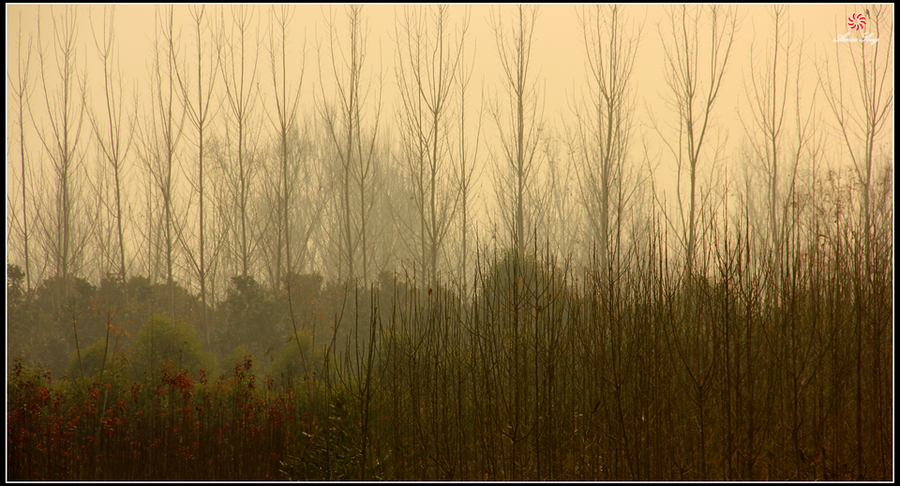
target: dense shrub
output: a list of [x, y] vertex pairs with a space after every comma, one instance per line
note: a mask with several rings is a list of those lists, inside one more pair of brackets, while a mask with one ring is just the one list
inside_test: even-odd
[[141, 329], [138, 333], [134, 345], [134, 352], [130, 362], [132, 375], [138, 381], [155, 379], [166, 364], [179, 371], [184, 370], [192, 377], [199, 377], [201, 369], [215, 369], [215, 356], [202, 350], [202, 344], [191, 327], [179, 321], [172, 324], [166, 316], [154, 315]]

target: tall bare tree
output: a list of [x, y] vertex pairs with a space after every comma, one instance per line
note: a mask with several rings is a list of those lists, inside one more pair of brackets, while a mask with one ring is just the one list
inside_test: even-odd
[[429, 13], [423, 8], [405, 7], [403, 18], [397, 26], [397, 54], [396, 75], [402, 102], [399, 115], [402, 127], [402, 143], [400, 160], [405, 172], [414, 207], [413, 211], [417, 220], [408, 225], [413, 237], [413, 246], [419, 246], [418, 260], [422, 285], [430, 286], [437, 281], [439, 258], [457, 206], [459, 193], [453, 189], [449, 165], [452, 146], [449, 120], [452, 107], [452, 97], [466, 26], [455, 41], [450, 38], [449, 6], [434, 6]]
[[[115, 48], [115, 6], [109, 9], [107, 22], [107, 8], [104, 7], [103, 26], [99, 40], [94, 30], [94, 41], [103, 64], [103, 97], [106, 112], [97, 113], [90, 111], [90, 118], [99, 150], [112, 174], [112, 181], [115, 203], [114, 215], [118, 255], [119, 274], [123, 287], [127, 282], [127, 269], [125, 255], [123, 192], [125, 169], [125, 160], [130, 150], [135, 123], [133, 118], [127, 118], [123, 103], [123, 86], [121, 69], [117, 69], [117, 58]], [[125, 297], [128, 304], [127, 286]]]
[[234, 220], [234, 189], [230, 173], [227, 142], [223, 141], [220, 133], [213, 131], [205, 143], [205, 161], [211, 162], [206, 183], [210, 197], [208, 224], [209, 235], [206, 240], [209, 244], [207, 282], [209, 295], [214, 303], [222, 299], [234, 275], [233, 262], [228, 246], [233, 236]]
[[[278, 183], [263, 190], [269, 193], [268, 202], [274, 219], [270, 223], [275, 234], [275, 246], [268, 251], [274, 254], [270, 268], [272, 284], [275, 290], [281, 289], [295, 271], [307, 262], [309, 241], [316, 227], [326, 199], [321, 194], [321, 184], [315, 179], [322, 174], [310, 162], [311, 147], [307, 128], [300, 123], [300, 95], [305, 69], [305, 41], [299, 53], [288, 53], [289, 25], [296, 14], [295, 10], [287, 6], [272, 7], [269, 22], [269, 47], [272, 86], [275, 94], [275, 116], [269, 116], [275, 130], [276, 142], [273, 172], [278, 174]], [[299, 73], [290, 74], [291, 69], [299, 64]]]
[[[815, 101], [815, 89], [810, 97], [800, 97], [803, 89], [801, 75], [802, 43], [797, 43], [790, 28], [789, 13], [786, 6], [775, 6], [772, 11], [774, 33], [771, 48], [764, 53], [764, 68], [750, 67], [755, 69], [750, 76], [745, 76], [745, 91], [748, 95], [753, 115], [751, 123], [744, 123], [755, 158], [758, 162], [754, 164], [765, 180], [767, 195], [767, 220], [769, 244], [773, 249], [772, 273], [777, 281], [782, 267], [783, 242], [789, 225], [788, 217], [791, 202], [795, 199], [800, 162], [812, 138]], [[801, 107], [801, 98], [806, 98], [809, 107]], [[753, 47], [751, 45], [751, 64], [754, 64]], [[807, 108], [805, 116], [802, 108]]]
[[94, 159], [99, 162], [88, 167], [93, 172], [87, 180], [91, 201], [88, 206], [88, 212], [91, 223], [91, 237], [94, 242], [86, 256], [86, 264], [89, 274], [83, 276], [98, 281], [107, 278], [115, 278], [119, 276], [117, 260], [118, 252], [114, 243], [115, 239], [115, 196], [110, 179], [110, 169], [103, 159], [102, 152], [99, 144], [92, 144], [91, 148], [95, 155]]
[[471, 223], [470, 211], [473, 195], [474, 184], [477, 178], [475, 173], [482, 130], [483, 110], [483, 95], [481, 108], [478, 112], [474, 143], [467, 137], [469, 130], [466, 120], [467, 106], [466, 95], [474, 68], [474, 61], [468, 68], [465, 61], [466, 48], [464, 38], [460, 47], [460, 58], [458, 64], [459, 71], [456, 76], [456, 88], [458, 92], [457, 129], [458, 133], [457, 140], [458, 147], [456, 151], [451, 151], [451, 158], [455, 159], [453, 163], [459, 200], [458, 233], [460, 237], [460, 253], [457, 257], [459, 264], [458, 277], [460, 289], [465, 293], [468, 287], [468, 251], [470, 244]]
[[[336, 101], [327, 102], [324, 77], [320, 79], [321, 94], [318, 104], [318, 110], [336, 160], [335, 181], [336, 213], [339, 223], [337, 234], [337, 256], [340, 278], [352, 283], [358, 280], [367, 287], [369, 266], [373, 256], [370, 225], [375, 196], [373, 189], [378, 174], [379, 156], [377, 141], [381, 106], [380, 91], [375, 102], [375, 110], [370, 128], [363, 125], [371, 89], [374, 89], [374, 83], [364, 81], [362, 70], [366, 60], [367, 48], [361, 6], [350, 6], [347, 11], [349, 42], [345, 47], [339, 43], [336, 22], [333, 14], [326, 18], [329, 40], [330, 70], [335, 80], [331, 84], [336, 90]], [[320, 77], [325, 70], [320, 67]]]
[[[862, 239], [863, 260], [855, 299], [861, 311], [869, 300], [874, 274], [878, 273], [873, 265], [873, 186], [878, 183], [876, 159], [879, 153], [890, 152], [881, 145], [888, 142], [883, 138], [893, 121], [893, 6], [875, 5], [866, 10], [867, 22], [865, 34], [857, 32], [853, 42], [834, 42], [834, 57], [826, 60], [818, 75], [820, 85], [837, 124], [837, 130], [849, 155], [856, 181], [862, 191], [862, 200], [859, 208]], [[864, 411], [867, 406], [864, 402], [863, 323], [861, 317], [855, 322], [856, 342], [856, 431], [857, 477], [867, 477], [863, 449], [868, 441], [864, 436]], [[876, 306], [870, 310], [872, 318], [866, 319], [875, 346], [872, 373], [877, 379], [884, 375], [880, 337], [890, 332], [890, 306]], [[876, 440], [882, 447], [886, 439], [881, 433], [883, 416], [882, 408], [883, 392], [881, 386], [877, 386], [874, 399], [879, 422], [876, 428], [880, 435]], [[882, 475], [889, 468], [882, 462]], [[852, 80], [845, 85], [844, 79]]]
[[[864, 200], [861, 207], [861, 216], [865, 226], [865, 245], [870, 247], [871, 206], [869, 202], [876, 154], [884, 129], [890, 125], [893, 102], [892, 71], [893, 9], [886, 6], [873, 6], [867, 29], [868, 39], [861, 39], [857, 44], [834, 42], [834, 59], [826, 61], [824, 68], [819, 72], [819, 83], [823, 87], [826, 99], [838, 124], [838, 129], [850, 156], [857, 179], [863, 191]], [[844, 81], [850, 64], [855, 79], [845, 87]], [[831, 76], [831, 69], [840, 70], [836, 75]], [[867, 265], [872, 255], [867, 255]], [[871, 249], [867, 248], [866, 253], [871, 253]]]
[[[46, 237], [57, 278], [62, 279], [64, 300], [68, 299], [68, 284], [71, 277], [79, 272], [78, 265], [82, 258], [88, 236], [86, 224], [76, 224], [81, 212], [79, 205], [79, 174], [84, 168], [84, 124], [86, 109], [86, 91], [87, 73], [85, 69], [79, 80], [77, 64], [77, 14], [74, 6], [68, 6], [59, 20], [51, 13], [56, 50], [55, 61], [60, 83], [56, 86], [49, 85], [55, 77], [50, 69], [50, 53], [43, 47], [39, 18], [38, 37], [42, 92], [47, 113], [46, 121], [50, 126], [35, 127], [51, 166], [54, 189], [53, 202], [49, 205], [53, 220], [44, 219], [43, 231]], [[32, 120], [38, 119], [32, 113]]]
[[541, 167], [541, 152], [538, 146], [542, 141], [544, 128], [542, 98], [539, 92], [537, 81], [531, 77], [531, 54], [533, 33], [538, 11], [537, 6], [518, 5], [515, 25], [507, 32], [498, 14], [492, 11], [490, 22], [494, 33], [503, 73], [502, 83], [505, 91], [508, 113], [504, 113], [500, 105], [500, 95], [490, 110], [500, 133], [501, 154], [497, 154], [494, 158], [505, 162], [506, 169], [498, 172], [495, 179], [495, 185], [502, 215], [502, 223], [509, 232], [511, 245], [523, 254], [527, 245], [526, 240], [534, 231], [540, 209], [540, 198], [536, 180]]
[[[197, 194], [199, 209], [198, 219], [199, 225], [198, 250], [196, 255], [185, 245], [191, 265], [199, 280], [202, 307], [201, 316], [201, 326], [205, 331], [207, 344], [210, 343], [209, 319], [207, 314], [208, 300], [207, 280], [209, 271], [207, 262], [206, 205], [207, 192], [204, 186], [206, 178], [204, 172], [206, 170], [204, 144], [208, 135], [209, 124], [212, 120], [210, 110], [214, 108], [213, 95], [220, 65], [220, 57], [206, 55], [207, 78], [204, 86], [204, 38], [203, 34], [205, 6], [189, 6], [190, 13], [196, 38], [196, 98], [190, 92], [192, 88], [187, 72], [175, 66], [179, 89], [178, 93], [183, 103], [188, 120], [196, 131], [197, 159], [197, 181], [190, 180]], [[196, 102], [190, 101], [195, 98]]]
[[14, 81], [12, 74], [9, 70], [7, 76], [11, 85], [11, 90], [16, 99], [17, 121], [19, 132], [19, 152], [21, 164], [21, 213], [22, 239], [23, 243], [26, 287], [26, 296], [30, 294], [31, 286], [31, 266], [29, 250], [29, 239], [27, 193], [27, 158], [25, 140], [25, 109], [30, 97], [28, 82], [32, 48], [32, 38], [30, 34], [25, 52], [26, 56], [23, 60], [22, 29], [21, 12], [19, 18], [19, 27], [17, 35], [17, 74]]
[[[677, 129], [671, 138], [664, 137], [664, 141], [675, 160], [678, 170], [678, 197], [681, 232], [679, 236], [685, 252], [685, 264], [686, 300], [681, 300], [676, 321], [667, 330], [676, 347], [691, 351], [678, 353], [679, 372], [689, 383], [686, 392], [696, 410], [698, 421], [699, 460], [701, 464], [701, 477], [707, 479], [710, 472], [707, 463], [709, 444], [709, 431], [710, 383], [717, 378], [718, 369], [715, 352], [706, 346], [695, 346], [697, 342], [712, 342], [713, 334], [711, 328], [695, 317], [699, 311], [699, 286], [694, 284], [699, 222], [704, 215], [707, 221], [712, 222], [712, 209], [707, 201], [712, 193], [711, 189], [698, 200], [699, 171], [703, 162], [712, 167], [719, 152], [714, 152], [711, 157], [705, 149], [713, 126], [712, 113], [719, 93], [733, 43], [736, 20], [735, 12], [716, 6], [691, 8], [679, 6], [669, 10], [668, 21], [671, 34], [669, 38], [665, 38], [660, 24], [660, 34], [666, 53], [665, 77], [671, 92], [670, 105], [677, 116]], [[681, 191], [682, 177], [686, 170], [689, 184], [687, 202]], [[701, 39], [708, 26], [711, 40], [701, 49]], [[708, 13], [709, 22], [701, 27], [701, 17]], [[711, 223], [704, 227], [704, 231], [713, 231]], [[700, 69], [701, 63], [708, 63], [708, 69]]]
[[584, 210], [579, 211], [577, 199], [572, 198], [573, 190], [577, 191], [578, 175], [566, 146], [564, 137], [551, 130], [543, 146], [543, 150], [546, 163], [546, 183], [545, 208], [542, 225], [545, 229], [545, 237], [551, 254], [559, 258], [566, 258], [576, 255], [576, 243], [582, 239], [575, 229], [582, 227]]
[[610, 417], [619, 417], [618, 424], [607, 432], [623, 445], [628, 472], [633, 475], [636, 462], [631, 452], [636, 438], [622, 420], [628, 397], [621, 389], [628, 387], [627, 350], [636, 336], [628, 336], [627, 323], [621, 317], [629, 299], [624, 277], [628, 272], [623, 260], [623, 233], [627, 226], [626, 215], [636, 186], [634, 167], [628, 164], [634, 123], [633, 70], [641, 34], [622, 6], [591, 6], [580, 9], [579, 16], [585, 53], [586, 92], [574, 103], [575, 125], [569, 133], [569, 149], [575, 163], [579, 202], [586, 222], [582, 248], [594, 259], [591, 266], [590, 291], [601, 312], [609, 317], [608, 332], [589, 329], [584, 330], [586, 338], [599, 343], [608, 338], [611, 352], [588, 361], [588, 395], [590, 403], [604, 403], [610, 411]]
[[257, 66], [259, 55], [259, 39], [250, 39], [255, 7], [248, 5], [233, 5], [231, 28], [227, 32], [223, 22], [217, 41], [217, 48], [225, 88], [229, 119], [227, 126], [228, 140], [238, 145], [231, 151], [230, 162], [232, 167], [236, 165], [235, 182], [235, 209], [238, 221], [236, 227], [238, 268], [242, 277], [248, 277], [256, 246], [250, 213], [253, 181], [259, 161], [253, 145], [256, 133], [253, 116], [259, 93], [257, 75]]
[[[151, 100], [150, 117], [142, 131], [142, 158], [148, 169], [148, 175], [160, 198], [162, 217], [160, 231], [161, 244], [156, 245], [151, 244], [148, 250], [151, 256], [155, 245], [158, 252], [162, 252], [165, 259], [165, 273], [169, 296], [169, 311], [171, 322], [175, 322], [174, 281], [174, 269], [176, 254], [176, 227], [174, 203], [175, 191], [175, 174], [178, 154], [177, 149], [183, 133], [185, 110], [178, 106], [176, 63], [177, 58], [173, 7], [169, 5], [168, 10], [158, 11], [156, 17], [156, 38], [154, 50], [154, 63], [151, 68]], [[153, 201], [148, 199], [148, 217], [153, 225]]]
[[[677, 115], [678, 123], [675, 135], [670, 138], [664, 137], [665, 144], [675, 159], [678, 170], [678, 198], [681, 221], [682, 240], [685, 251], [685, 267], [688, 278], [693, 274], [698, 233], [697, 225], [700, 209], [697, 199], [698, 175], [701, 164], [709, 158], [704, 151], [712, 128], [712, 116], [732, 48], [737, 17], [733, 11], [719, 6], [699, 7], [678, 6], [671, 9], [668, 16], [668, 37], [664, 37], [661, 24], [659, 33], [665, 50], [665, 80], [671, 91], [671, 97], [668, 102]], [[710, 42], [703, 44], [708, 53], [701, 52], [701, 15], [708, 11]], [[689, 188], [686, 204], [680, 190], [683, 172], [687, 172]], [[701, 61], [708, 64], [708, 69], [701, 70]]]
[[[770, 389], [775, 396], [788, 395], [791, 405], [785, 412], [789, 426], [795, 470], [798, 477], [802, 472], [802, 426], [801, 407], [807, 387], [797, 384], [805, 379], [804, 372], [817, 357], [810, 348], [803, 349], [804, 341], [798, 336], [815, 335], [818, 324], [810, 324], [814, 329], [803, 329], [807, 321], [792, 318], [797, 306], [790, 302], [798, 279], [793, 260], [797, 258], [801, 209], [805, 203], [799, 192], [799, 174], [802, 167], [814, 167], [819, 150], [815, 138], [816, 91], [803, 86], [802, 65], [802, 41], [798, 43], [794, 37], [787, 7], [775, 6], [771, 11], [773, 35], [768, 36], [760, 67], [755, 45], [751, 45], [751, 73], [745, 75], [745, 90], [753, 114], [744, 125], [753, 156], [746, 176], [758, 175], [763, 185], [765, 224], [758, 233], [766, 237], [759, 253], [767, 279], [765, 300], [772, 309], [772, 332], [779, 334], [777, 352], [791, 359], [785, 359], [783, 381], [774, 381]], [[809, 105], [801, 107], [801, 100]]]
[[632, 188], [625, 187], [628, 168], [625, 164], [630, 145], [634, 116], [633, 83], [631, 78], [640, 37], [640, 29], [628, 28], [623, 6], [595, 6], [581, 8], [580, 19], [587, 59], [586, 68], [588, 92], [582, 101], [575, 107], [576, 125], [573, 150], [579, 169], [577, 173], [580, 190], [580, 200], [589, 223], [590, 237], [585, 240], [596, 244], [601, 272], [606, 273], [619, 251], [622, 223], [619, 217], [626, 203], [625, 199]]

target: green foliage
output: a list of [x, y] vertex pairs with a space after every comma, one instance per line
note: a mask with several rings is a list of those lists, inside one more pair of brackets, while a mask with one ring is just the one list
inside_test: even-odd
[[100, 379], [101, 369], [106, 382], [113, 376], [129, 379], [128, 359], [123, 350], [114, 349], [116, 343], [109, 343], [103, 338], [98, 338], [94, 343], [87, 347], [81, 349], [81, 366], [80, 366], [77, 352], [71, 353], [66, 371], [66, 375], [70, 381], [81, 383], [81, 367], [83, 366], [84, 374], [89, 382]]
[[309, 295], [316, 296], [320, 292], [323, 281], [323, 276], [316, 274], [299, 274], [293, 273], [287, 278], [290, 283], [290, 288], [302, 296]]
[[75, 331], [77, 330], [79, 343], [87, 344], [104, 335], [105, 328], [102, 316], [98, 314], [96, 306], [96, 288], [84, 279], [73, 277], [66, 280], [56, 277], [45, 279], [23, 302], [18, 302], [11, 318], [10, 331], [13, 335], [24, 336], [23, 355], [33, 362], [39, 362], [47, 366], [54, 376], [58, 376], [65, 371], [70, 353], [75, 350]]
[[563, 284], [549, 265], [538, 261], [530, 254], [520, 254], [514, 249], [508, 249], [499, 257], [495, 259], [482, 283], [482, 293], [486, 298], [508, 304], [515, 294], [521, 299], [528, 299], [532, 300], [537, 296], [541, 296], [550, 285], [559, 286]]
[[18, 402], [35, 393], [37, 387], [49, 387], [51, 380], [50, 373], [46, 370], [39, 367], [35, 368], [29, 365], [27, 361], [20, 357], [15, 357], [7, 375], [7, 404], [13, 404]]
[[[305, 328], [309, 330], [316, 328], [320, 330], [326, 328], [322, 323], [329, 320], [335, 307], [333, 297], [334, 291], [330, 286], [323, 289], [323, 279], [320, 275], [308, 274], [293, 274], [290, 280], [290, 303], [287, 294], [283, 294], [280, 303], [286, 323], [285, 327], [288, 336], [292, 336], [294, 325], [298, 329]], [[316, 339], [324, 337], [321, 331]]]
[[[245, 362], [256, 362], [254, 355], [249, 351], [245, 345], [239, 343], [232, 351], [232, 352], [221, 361], [218, 371], [221, 375], [227, 376], [238, 366], [243, 366]], [[251, 372], [249, 367], [247, 371], [255, 375], [259, 372], [258, 366]]]
[[224, 351], [234, 349], [237, 345], [242, 345], [258, 356], [275, 343], [283, 339], [284, 329], [279, 329], [277, 325], [279, 321], [279, 307], [271, 297], [269, 293], [265, 291], [253, 277], [236, 276], [232, 278], [232, 286], [229, 290], [226, 298], [221, 307], [223, 311], [222, 320], [224, 324], [218, 334], [219, 350]]
[[[21, 356], [33, 363], [41, 363], [56, 377], [66, 373], [70, 355], [76, 351], [75, 333], [77, 329], [79, 346], [83, 349], [98, 339], [105, 338], [107, 324], [115, 325], [121, 344], [125, 345], [131, 332], [150, 319], [151, 310], [168, 309], [168, 287], [162, 284], [153, 284], [145, 277], [133, 276], [125, 286], [116, 275], [102, 278], [98, 287], [81, 278], [70, 278], [67, 284], [60, 278], [48, 278], [28, 293], [23, 287], [23, 274], [14, 264], [8, 268], [8, 356]], [[175, 285], [175, 312], [186, 322], [197, 323], [201, 308], [198, 299], [181, 286]]]
[[298, 333], [300, 340], [300, 347], [298, 347], [296, 340], [292, 335], [287, 341], [276, 349], [270, 349], [271, 363], [267, 371], [278, 381], [287, 380], [295, 385], [306, 379], [320, 379], [319, 370], [324, 360], [324, 346], [320, 344], [314, 348], [310, 334], [301, 329]]
[[152, 371], [153, 375], [157, 375], [165, 364], [169, 364], [179, 371], [186, 369], [191, 377], [199, 376], [201, 369], [213, 369], [215, 365], [215, 357], [211, 354], [203, 351], [202, 346], [193, 329], [179, 320], [173, 325], [166, 316], [153, 315], [137, 334], [134, 346], [134, 354], [131, 364], [132, 376], [139, 381], [147, 378]]
[[25, 275], [21, 268], [17, 265], [11, 264], [7, 264], [7, 300], [9, 304], [10, 300], [14, 302], [18, 301], [24, 297], [24, 291], [23, 286]]
[[7, 305], [6, 309], [7, 315], [7, 367], [12, 368], [13, 358], [25, 356], [26, 352], [33, 348], [37, 337], [33, 332], [35, 324], [31, 307], [26, 300], [26, 295], [23, 287], [25, 275], [17, 265], [7, 264], [8, 275], [7, 286]]
[[330, 405], [330, 411], [326, 421], [326, 427], [319, 434], [303, 433], [305, 445], [298, 455], [289, 457], [287, 462], [281, 462], [281, 473], [289, 480], [346, 480], [358, 478], [357, 465], [360, 459], [359, 450], [356, 446], [347, 411], [342, 398], [336, 396]]

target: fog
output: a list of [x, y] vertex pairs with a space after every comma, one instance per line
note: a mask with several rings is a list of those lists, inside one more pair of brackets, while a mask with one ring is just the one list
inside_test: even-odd
[[[16, 64], [31, 39], [30, 94], [24, 134], [30, 167], [38, 181], [47, 165], [38, 133], [47, 130], [48, 116], [37, 54], [38, 16], [47, 72], [57, 76], [53, 19], [72, 16], [75, 93], [84, 93], [87, 108], [101, 114], [104, 109], [104, 76], [96, 42], [111, 17], [114, 87], [126, 116], [145, 126], [150, 116], [154, 44], [164, 11], [151, 5], [54, 7], [9, 5], [7, 20], [8, 84], [18, 72]], [[497, 221], [496, 179], [503, 179], [497, 119], [490, 114], [499, 105], [502, 124], [509, 115], [493, 18], [503, 23], [503, 41], [509, 41], [516, 18], [514, 6], [449, 6], [446, 15], [446, 40], [458, 43], [462, 27], [468, 18], [462, 50], [470, 78], [465, 103], [468, 136], [476, 159], [469, 221], [482, 242], [499, 238], [501, 246], [509, 243], [509, 234]], [[622, 10], [614, 35], [625, 39], [634, 49], [633, 69], [625, 93], [632, 118], [628, 145], [623, 157], [642, 187], [650, 187], [667, 212], [674, 212], [678, 196], [677, 161], [666, 142], [678, 139], [670, 86], [666, 85], [664, 44], [673, 38], [665, 7], [639, 6]], [[542, 5], [537, 9], [527, 83], [533, 83], [537, 121], [542, 127], [535, 180], [546, 181], [549, 161], [555, 158], [561, 180], [571, 182], [571, 206], [577, 207], [576, 178], [571, 142], [577, 107], [591, 92], [582, 21], [592, 10], [570, 5]], [[712, 152], [703, 154], [701, 185], [724, 189], [727, 172], [728, 185], [739, 185], [746, 176], [744, 154], [754, 133], [751, 74], [764, 72], [762, 60], [775, 37], [771, 7], [755, 6], [733, 9], [736, 21], [729, 57], [709, 120], [708, 144]], [[847, 32], [846, 18], [855, 9], [840, 5], [794, 5], [786, 13], [779, 35], [791, 41], [786, 81], [788, 107], [798, 100], [801, 113], [815, 123], [820, 167], [849, 168], [852, 164], [842, 135], [834, 130], [834, 115], [820, 91], [819, 77], [828, 65], [832, 83], [849, 75], [836, 66], [834, 39]], [[382, 172], [401, 175], [396, 162], [401, 137], [398, 115], [402, 110], [398, 82], [398, 38], [405, 14], [419, 11], [410, 5], [371, 5], [361, 10], [361, 34], [366, 50], [361, 76], [369, 92], [362, 124], [373, 123], [378, 113], [378, 143], [384, 146]], [[324, 101], [333, 102], [335, 84], [326, 18], [334, 17], [334, 39], [347, 45], [348, 28], [345, 9], [338, 6], [305, 5], [295, 8], [286, 35], [286, 79], [291, 89], [299, 89], [298, 117], [306, 134], [322, 130], [318, 107]], [[272, 83], [270, 48], [273, 9], [262, 6], [247, 7], [246, 76], [255, 75], [247, 128], [256, 152], [268, 150], [275, 140], [276, 97]], [[195, 226], [197, 196], [192, 193], [197, 135], [184, 120], [182, 139], [174, 146], [177, 171], [173, 178], [173, 200], [184, 225]], [[195, 83], [197, 37], [188, 6], [174, 6], [175, 55], [189, 85]], [[219, 35], [234, 36], [233, 7], [207, 8], [202, 24], [203, 69], [212, 69]], [[129, 189], [123, 202], [134, 223], [145, 217], [138, 201], [143, 177], [138, 147], [139, 132], [126, 140], [133, 143], [123, 162], [122, 184]], [[207, 137], [219, 140], [226, 134], [227, 97], [221, 67], [213, 81]], [[74, 175], [91, 181], [99, 171], [96, 143], [85, 117], [78, 154], [84, 161]], [[128, 273], [148, 274], [147, 262], [138, 257], [141, 235], [127, 224]], [[585, 256], [592, 243], [574, 230], [557, 231], [578, 240], [553, 242], [567, 253], [578, 250]], [[8, 158], [7, 194], [21, 192], [21, 165]], [[303, 270], [338, 278], [322, 256], [314, 256]], [[8, 151], [18, 153], [18, 121], [7, 113]], [[880, 153], [891, 154], [892, 119], [875, 142]], [[394, 272], [403, 257], [396, 254], [378, 265]], [[108, 270], [103, 263], [84, 269], [96, 280]], [[22, 197], [8, 199], [8, 211], [18, 214]], [[707, 38], [697, 38], [701, 63], [705, 62]], [[53, 77], [46, 80], [51, 98], [60, 81]], [[18, 238], [9, 243], [14, 256], [23, 252]], [[249, 200], [258, 200], [260, 185], [250, 188]], [[14, 92], [7, 86], [8, 106], [15, 107]], [[857, 48], [860, 44], [840, 43], [840, 49]], [[892, 84], [892, 65], [885, 73], [887, 83]], [[314, 253], [322, 253], [323, 241], [316, 241]], [[568, 227], [579, 225], [570, 211]], [[310, 160], [310, 165], [327, 165], [322, 160]], [[781, 131], [786, 139], [791, 137], [787, 126]], [[259, 185], [267, 178], [258, 173]], [[178, 278], [189, 282], [189, 273]]]
[[892, 480], [894, 55], [893, 5], [247, 5], [7, 5], [7, 277], [8, 479], [614, 480]]

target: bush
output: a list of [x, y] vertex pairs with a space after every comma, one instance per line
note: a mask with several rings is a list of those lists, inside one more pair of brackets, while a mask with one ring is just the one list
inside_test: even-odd
[[222, 354], [240, 345], [246, 346], [249, 351], [258, 355], [265, 351], [273, 343], [284, 339], [283, 332], [279, 332], [276, 325], [278, 321], [278, 306], [253, 277], [244, 277], [238, 276], [232, 278], [233, 287], [229, 290], [226, 298], [220, 307], [224, 313], [221, 317], [224, 324], [218, 336], [219, 349]]
[[81, 350], [81, 366], [79, 366], [79, 360], [77, 351], [73, 351], [70, 355], [68, 367], [66, 369], [66, 375], [70, 381], [80, 383], [82, 378], [81, 371], [83, 365], [85, 378], [89, 381], [101, 379], [101, 370], [106, 381], [113, 377], [128, 378], [128, 359], [123, 350], [114, 350], [112, 342], [108, 346], [105, 338], [99, 338], [91, 345]]
[[322, 346], [313, 349], [311, 336], [307, 332], [300, 330], [298, 333], [303, 353], [302, 355], [293, 336], [276, 350], [272, 350], [272, 361], [268, 372], [277, 380], [291, 384], [296, 384], [305, 379], [319, 379], [318, 370], [323, 366], [324, 358], [324, 350]]
[[201, 369], [213, 369], [215, 365], [215, 358], [212, 354], [203, 351], [201, 342], [197, 337], [193, 329], [179, 320], [173, 325], [167, 316], [154, 315], [142, 329], [138, 332], [134, 348], [135, 353], [131, 363], [132, 377], [136, 380], [141, 381], [151, 373], [157, 376], [165, 363], [171, 364], [178, 371], [186, 370], [191, 377], [199, 377]]

